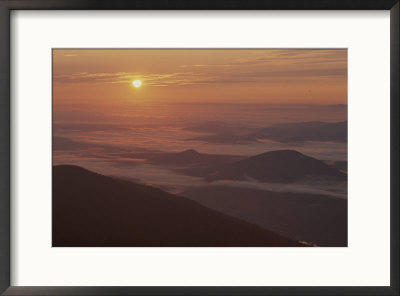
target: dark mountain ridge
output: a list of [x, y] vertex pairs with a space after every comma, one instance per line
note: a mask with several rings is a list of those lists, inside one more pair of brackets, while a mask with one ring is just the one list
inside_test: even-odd
[[239, 156], [234, 155], [212, 154], [200, 153], [193, 149], [189, 149], [179, 152], [169, 152], [148, 154], [147, 158], [149, 162], [156, 164], [165, 165], [180, 165], [191, 166], [196, 165], [207, 166], [219, 164], [223, 164], [244, 158]]
[[319, 246], [340, 247], [347, 246], [347, 200], [323, 195], [282, 192], [278, 192], [256, 189], [212, 185], [188, 188], [181, 194], [211, 208], [277, 232], [295, 240], [311, 242]]
[[298, 143], [310, 141], [346, 143], [348, 134], [347, 129], [347, 121], [335, 122], [307, 121], [309, 122], [300, 122], [278, 123], [262, 128], [241, 128], [227, 127], [223, 128], [219, 125], [215, 126], [215, 130], [211, 124], [201, 126], [201, 129], [193, 130], [210, 133], [207, 135], [202, 135], [193, 137], [188, 140], [195, 140], [213, 143], [223, 143], [230, 144], [257, 141], [263, 139], [283, 143]]
[[329, 122], [311, 121], [309, 122], [281, 123], [272, 125], [268, 127], [259, 130], [246, 136], [246, 140], [255, 140], [262, 138], [273, 140], [280, 142], [292, 142], [315, 141], [319, 141], [324, 142], [328, 141], [337, 142], [347, 142], [347, 121], [339, 122]]
[[299, 181], [309, 177], [329, 179], [340, 180], [347, 180], [347, 175], [317, 159], [305, 155], [294, 150], [278, 150], [264, 153], [241, 160], [221, 167], [215, 172], [206, 177], [206, 181], [227, 180], [245, 180], [249, 178], [264, 182], [279, 183], [287, 183]]
[[168, 246], [173, 247], [260, 246], [303, 246], [302, 244], [260, 227], [205, 207], [194, 201], [162, 191], [155, 188], [98, 174], [77, 166], [65, 165], [53, 166], [53, 203], [52, 238], [54, 247], [157, 247]]

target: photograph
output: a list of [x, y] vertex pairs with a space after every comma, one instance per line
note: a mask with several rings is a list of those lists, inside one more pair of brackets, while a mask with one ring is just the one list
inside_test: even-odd
[[348, 105], [348, 50], [344, 48], [228, 48], [221, 49], [177, 48], [142, 49], [94, 48], [52, 48], [52, 247], [348, 247]]

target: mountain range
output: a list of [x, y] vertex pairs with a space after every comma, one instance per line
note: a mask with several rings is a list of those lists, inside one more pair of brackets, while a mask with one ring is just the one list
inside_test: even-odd
[[215, 171], [205, 177], [206, 181], [210, 182], [218, 180], [236, 180], [243, 181], [249, 179], [254, 179], [261, 182], [280, 183], [290, 183], [304, 180], [308, 178], [325, 179], [344, 181], [347, 179], [347, 175], [335, 168], [321, 161], [303, 154], [294, 150], [278, 150], [264, 153], [224, 165], [220, 167]]
[[326, 142], [332, 142], [347, 143], [347, 121], [339, 122], [332, 122], [310, 121], [305, 122], [280, 123], [261, 128], [248, 128], [229, 125], [225, 125], [221, 123], [207, 123], [186, 128], [185, 130], [207, 133], [207, 135], [196, 136], [189, 139], [213, 143], [218, 143], [231, 144], [257, 141], [263, 139], [283, 143], [296, 143], [309, 141]]
[[246, 140], [256, 140], [261, 138], [273, 140], [280, 142], [292, 142], [315, 141], [328, 142], [326, 141], [337, 142], [347, 142], [347, 121], [339, 122], [329, 122], [311, 121], [309, 122], [283, 123], [275, 124], [265, 128], [260, 129], [257, 131], [246, 136]]
[[220, 185], [215, 185], [194, 187], [186, 189], [181, 195], [192, 199], [206, 206], [229, 215], [231, 215], [279, 233], [297, 241], [305, 241], [319, 246], [340, 247], [347, 246], [347, 200], [320, 194], [278, 192], [249, 188]]
[[304, 246], [303, 244], [258, 226], [208, 208], [192, 200], [166, 192], [156, 188], [128, 181], [102, 175], [77, 166], [67, 165], [53, 166], [52, 238], [54, 247], [172, 247], [200, 247], [233, 246], [237, 247], [264, 246], [287, 247]]

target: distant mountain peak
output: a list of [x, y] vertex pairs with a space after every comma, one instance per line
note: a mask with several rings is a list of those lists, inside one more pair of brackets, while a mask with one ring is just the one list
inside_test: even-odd
[[179, 154], [186, 155], [194, 155], [192, 156], [197, 155], [195, 156], [202, 154], [197, 151], [193, 149], [188, 149], [186, 150], [185, 150], [179, 153]]
[[330, 141], [343, 143], [347, 142], [347, 121], [334, 122], [308, 121], [306, 122], [284, 123], [277, 123], [265, 128], [263, 128], [247, 136], [247, 139], [268, 139], [280, 142], [293, 142], [316, 141], [328, 142]]
[[307, 177], [326, 178], [331, 178], [344, 180], [348, 177], [336, 169], [327, 165], [319, 160], [303, 154], [295, 150], [277, 150], [263, 153], [232, 163], [218, 169], [218, 173], [210, 176], [206, 177], [206, 181], [211, 181], [224, 179], [233, 180], [245, 180], [247, 176], [260, 181], [267, 182], [287, 183], [299, 181]]
[[276, 156], [279, 155], [304, 155], [296, 150], [290, 149], [284, 149], [280, 150], [268, 151], [257, 155], [255, 156], [272, 155]]
[[[265, 152], [248, 158], [247, 161], [257, 159], [257, 160], [276, 161], [282, 160], [283, 161], [298, 161], [306, 159], [314, 159], [302, 153], [295, 150], [291, 150], [287, 149], [288, 150], [278, 150]], [[242, 160], [245, 161], [247, 160]]]

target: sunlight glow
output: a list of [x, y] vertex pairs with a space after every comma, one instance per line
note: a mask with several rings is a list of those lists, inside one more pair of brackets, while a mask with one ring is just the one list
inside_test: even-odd
[[132, 83], [135, 88], [137, 88], [141, 86], [142, 85], [142, 81], [140, 80], [134, 80]]

